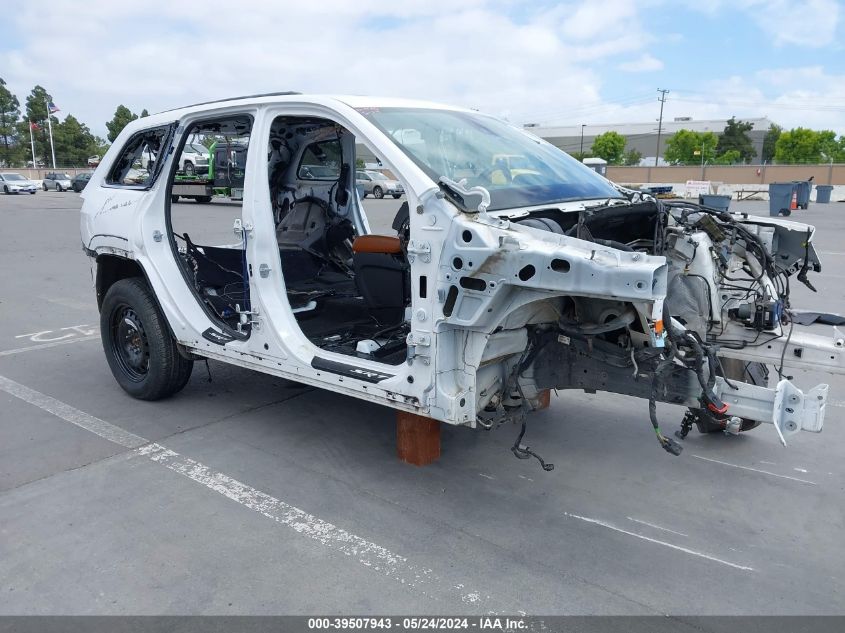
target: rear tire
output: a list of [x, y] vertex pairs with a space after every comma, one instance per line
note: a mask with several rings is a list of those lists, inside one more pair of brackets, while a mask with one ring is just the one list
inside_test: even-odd
[[178, 392], [188, 383], [194, 363], [182, 356], [146, 283], [141, 278], [129, 278], [116, 281], [107, 291], [100, 313], [100, 323], [101, 337], [108, 364], [118, 384], [133, 397], [144, 400], [156, 400], [168, 397]]

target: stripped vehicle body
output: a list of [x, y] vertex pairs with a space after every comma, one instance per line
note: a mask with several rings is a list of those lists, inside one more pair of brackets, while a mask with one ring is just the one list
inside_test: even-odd
[[[794, 330], [789, 321], [789, 280], [820, 271], [810, 226], [784, 220], [730, 214], [683, 202], [668, 203], [614, 185], [549, 144], [507, 124], [473, 111], [404, 100], [277, 94], [206, 104], [154, 115], [131, 123], [112, 146], [83, 193], [82, 242], [95, 265], [104, 342], [115, 377], [128, 392], [148, 400], [172, 394], [185, 384], [193, 358], [211, 358], [339, 392], [456, 425], [490, 428], [511, 420], [522, 424], [548, 389], [587, 389], [632, 395], [648, 402], [648, 413], [661, 446], [676, 455], [681, 446], [659, 430], [655, 403], [668, 402], [689, 407], [680, 436], [696, 423], [701, 431], [745, 432], [762, 422], [774, 424], [782, 440], [800, 430], [821, 431], [828, 386], [820, 385], [803, 392], [782, 375], [785, 367], [845, 371], [842, 343]], [[249, 135], [242, 206], [233, 219], [236, 245], [199, 245], [172, 230], [170, 194], [182, 146], [197, 134]], [[373, 236], [355, 184], [355, 147], [363, 145], [399, 178], [408, 197], [393, 221], [397, 235]], [[126, 278], [146, 289], [181, 359], [181, 368], [153, 381], [158, 362], [147, 339], [152, 329], [110, 294]], [[154, 147], [155, 168], [144, 183], [120, 181], [119, 166], [133, 163], [120, 152], [146, 133]], [[513, 173], [493, 156], [517, 156], [530, 167]], [[131, 382], [119, 373], [128, 363], [137, 370]], [[144, 344], [122, 349], [119, 338]], [[529, 455], [518, 441], [514, 451], [520, 458]], [[776, 367], [779, 379], [770, 381], [768, 367]]]

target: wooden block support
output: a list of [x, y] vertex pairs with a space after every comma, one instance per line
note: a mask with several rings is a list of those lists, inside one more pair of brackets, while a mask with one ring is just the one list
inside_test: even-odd
[[550, 405], [551, 389], [547, 389], [540, 392], [538, 398], [538, 403], [537, 410], [547, 409]]
[[397, 411], [397, 454], [400, 460], [418, 466], [428, 465], [440, 457], [440, 439], [441, 433], [440, 422], [426, 417], [403, 411]]

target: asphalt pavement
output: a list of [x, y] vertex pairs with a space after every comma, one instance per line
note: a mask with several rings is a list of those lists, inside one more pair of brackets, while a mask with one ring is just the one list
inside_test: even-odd
[[[828, 381], [832, 390], [822, 434], [800, 433], [783, 449], [771, 424], [737, 437], [691, 433], [679, 458], [659, 449], [648, 420], [647, 402], [620, 396], [568, 392], [553, 396], [550, 408], [531, 417], [526, 442], [556, 468], [545, 473], [534, 460], [516, 460], [509, 450], [519, 430], [508, 425], [491, 432], [444, 426], [440, 461], [419, 469], [396, 460], [393, 410], [216, 362], [197, 363], [189, 385], [174, 398], [154, 403], [133, 400], [119, 388], [109, 372], [98, 336], [98, 317], [88, 260], [81, 250], [77, 193], [38, 192], [35, 196], [0, 196], [0, 587], [0, 614], [319, 614], [323, 613], [734, 614], [842, 614], [845, 609], [845, 379], [801, 372], [794, 379], [803, 389]], [[816, 277], [817, 295], [793, 282], [793, 307], [845, 313], [845, 203], [800, 210], [794, 218], [816, 224], [824, 271]], [[401, 201], [366, 201], [375, 227], [387, 227]], [[665, 430], [677, 429], [683, 410], [660, 404], [657, 411]], [[223, 228], [237, 208], [213, 203]], [[766, 203], [734, 203], [734, 208], [765, 213]]]

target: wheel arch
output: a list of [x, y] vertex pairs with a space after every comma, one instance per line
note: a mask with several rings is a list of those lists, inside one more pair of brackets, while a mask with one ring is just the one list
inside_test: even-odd
[[95, 259], [97, 265], [95, 282], [98, 310], [102, 308], [102, 304], [106, 294], [111, 286], [121, 279], [137, 277], [143, 279], [147, 286], [150, 287], [149, 281], [141, 265], [135, 260], [111, 254], [98, 254]]
[[[104, 253], [96, 255], [96, 275], [95, 282], [98, 311], [102, 309], [103, 301], [110, 287], [120, 280], [130, 278], [140, 278], [149, 290], [152, 298], [163, 318], [165, 324], [170, 335], [176, 340], [175, 333], [144, 268], [141, 263], [136, 260], [118, 255]], [[179, 352], [187, 358], [192, 357], [179, 345]]]

